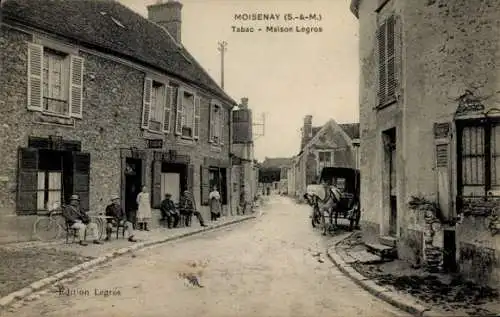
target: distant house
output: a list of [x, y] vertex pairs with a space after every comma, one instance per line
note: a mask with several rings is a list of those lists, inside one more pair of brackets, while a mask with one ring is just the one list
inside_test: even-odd
[[259, 183], [264, 187], [270, 187], [274, 192], [281, 193], [287, 193], [288, 189], [287, 181], [288, 175], [288, 171], [291, 166], [292, 160], [291, 158], [267, 158], [260, 164], [259, 173]]
[[83, 209], [102, 212], [112, 194], [120, 194], [124, 208], [128, 211], [135, 209], [135, 199], [143, 184], [150, 189], [153, 209], [158, 207], [165, 193], [170, 192], [176, 201], [183, 190], [192, 190], [202, 213], [208, 213], [208, 194], [210, 186], [217, 185], [221, 190], [225, 213], [231, 209], [229, 195], [240, 189], [230, 190], [230, 128], [230, 109], [237, 104], [216, 83], [181, 44], [181, 4], [173, 1], [148, 6], [150, 20], [143, 17], [116, 1], [68, 0], [10, 0], [3, 1], [0, 40], [0, 100], [4, 101], [2, 106], [0, 147], [2, 151], [0, 170], [0, 241], [31, 239], [30, 216], [45, 211], [56, 201], [67, 202], [71, 194], [79, 194]]
[[299, 153], [293, 160], [292, 169], [289, 174], [290, 184], [294, 185], [289, 187], [290, 195], [300, 196], [304, 194], [307, 185], [317, 182], [322, 169], [325, 167], [340, 167], [359, 168], [359, 123], [338, 124], [332, 119], [321, 127], [312, 127], [312, 116], [308, 115], [304, 119], [302, 131], [301, 149]]

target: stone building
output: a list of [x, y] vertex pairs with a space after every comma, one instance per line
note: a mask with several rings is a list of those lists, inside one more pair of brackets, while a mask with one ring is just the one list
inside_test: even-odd
[[259, 171], [259, 179], [260, 187], [265, 189], [266, 191], [268, 187], [271, 191], [271, 193], [278, 194], [283, 194], [287, 193], [288, 189], [287, 182], [288, 170], [291, 165], [292, 159], [290, 158], [284, 158], [280, 157], [276, 158], [272, 158], [266, 157], [264, 161], [260, 164]]
[[312, 116], [308, 115], [304, 119], [302, 130], [301, 149], [298, 155], [293, 159], [292, 170], [289, 174], [294, 187], [290, 189], [290, 195], [301, 197], [305, 192], [306, 186], [318, 181], [321, 171], [325, 167], [340, 167], [357, 168], [359, 157], [358, 153], [359, 137], [359, 123], [354, 123], [338, 124], [332, 119], [328, 121], [325, 125], [318, 127], [312, 126]]
[[424, 213], [409, 208], [409, 202], [415, 195], [437, 203], [440, 211], [433, 215], [441, 220], [436, 223], [432, 245], [442, 249], [442, 265], [448, 271], [458, 269], [468, 277], [498, 286], [500, 281], [500, 238], [497, 234], [500, 199], [500, 141], [499, 73], [500, 57], [498, 53], [500, 25], [500, 2], [487, 0], [473, 1], [455, 1], [351, 0], [351, 10], [359, 20], [360, 83], [361, 165], [361, 185], [362, 227], [366, 242], [396, 245], [400, 259], [415, 260], [425, 254], [424, 242], [430, 233], [425, 230]]
[[[192, 190], [203, 214], [207, 217], [209, 208], [200, 196], [205, 185], [218, 185], [222, 194], [225, 214], [230, 210], [230, 109], [237, 104], [212, 79], [182, 45], [180, 30], [181, 4], [171, 1], [148, 6], [149, 20], [115, 1], [43, 1], [9, 0], [3, 4], [0, 40], [0, 96], [2, 111], [0, 126], [0, 145], [3, 160], [0, 169], [0, 241], [30, 239], [34, 214], [45, 211], [55, 201], [67, 202], [70, 194], [80, 194], [83, 209], [102, 212], [112, 194], [119, 194], [127, 211], [135, 208], [135, 198], [142, 185], [147, 185], [152, 195], [152, 207], [157, 208], [165, 192], [171, 192], [175, 201], [184, 189]], [[71, 17], [71, 23], [62, 21], [61, 16]]]

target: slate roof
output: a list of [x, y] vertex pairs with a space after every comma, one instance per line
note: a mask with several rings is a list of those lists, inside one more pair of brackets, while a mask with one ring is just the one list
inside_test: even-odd
[[293, 158], [267, 158], [259, 165], [263, 168], [279, 168], [283, 166], [288, 166], [292, 164], [293, 160]]
[[185, 48], [179, 46], [163, 28], [116, 1], [92, 0], [6, 0], [2, 8], [4, 21], [12, 21], [61, 36], [87, 47], [112, 54], [161, 71], [174, 76], [186, 82], [204, 88], [232, 105], [238, 104], [228, 96], [198, 63], [194, 59]]
[[320, 127], [313, 127], [312, 130], [312, 137], [314, 137], [322, 128], [322, 126], [318, 126]]
[[344, 124], [339, 124], [339, 125], [351, 139], [359, 139], [360, 137], [360, 124], [358, 123], [348, 123]]

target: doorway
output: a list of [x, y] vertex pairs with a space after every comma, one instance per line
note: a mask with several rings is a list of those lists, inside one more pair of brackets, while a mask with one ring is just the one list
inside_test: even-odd
[[171, 198], [174, 203], [178, 203], [180, 199], [182, 191], [187, 190], [187, 185], [184, 181], [187, 175], [187, 165], [183, 164], [171, 163], [163, 163], [161, 171], [161, 199], [163, 199], [166, 193], [170, 193], [172, 196]]
[[142, 160], [140, 159], [126, 158], [125, 173], [125, 211], [127, 215], [128, 220], [135, 224], [135, 211], [137, 210], [137, 206], [136, 199], [141, 190], [142, 184]]
[[386, 184], [387, 192], [386, 201], [389, 202], [388, 210], [389, 214], [389, 227], [388, 234], [393, 237], [397, 237], [398, 210], [397, 201], [397, 179], [396, 156], [396, 129], [393, 128], [383, 132], [384, 150], [384, 164], [386, 168], [384, 170], [389, 172], [385, 175], [386, 181], [383, 183]]

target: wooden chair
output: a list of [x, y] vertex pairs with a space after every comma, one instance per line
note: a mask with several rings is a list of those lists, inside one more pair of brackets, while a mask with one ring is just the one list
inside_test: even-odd
[[125, 236], [125, 222], [121, 223], [120, 223], [115, 226], [112, 227], [116, 227], [116, 237], [118, 240], [120, 231], [121, 228], [122, 238], [126, 237]]
[[[69, 223], [70, 222], [65, 222], [66, 226], [65, 225], [66, 239], [66, 243], [68, 244], [69, 242], [70, 236], [72, 240], [71, 243], [74, 243], [76, 238], [77, 238], [78, 233], [78, 229], [72, 228]], [[84, 239], [86, 236], [86, 230], [85, 232]]]

